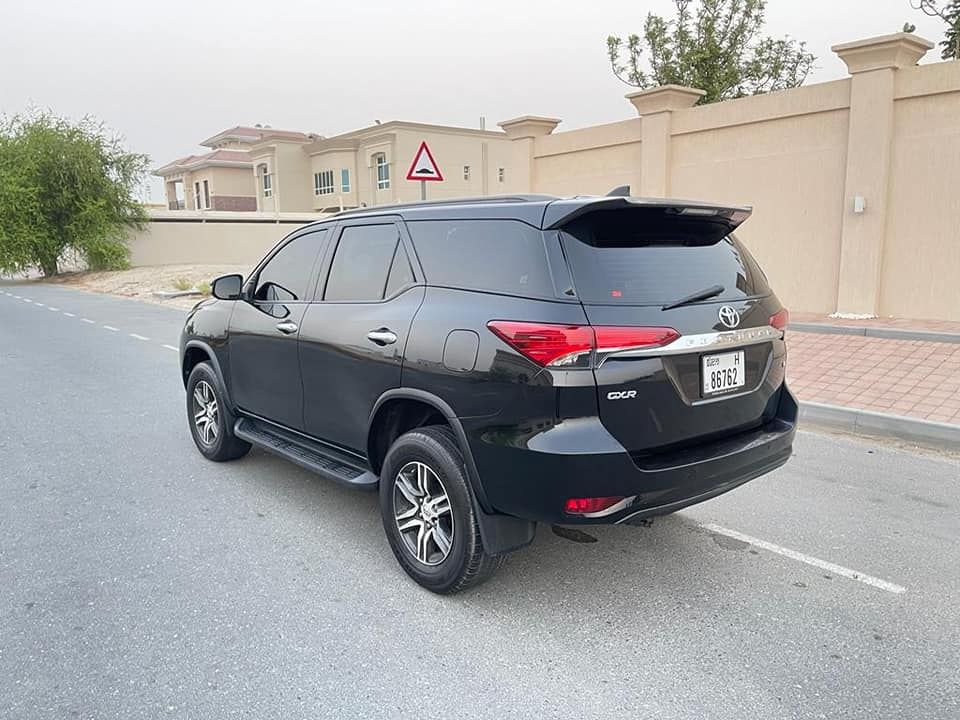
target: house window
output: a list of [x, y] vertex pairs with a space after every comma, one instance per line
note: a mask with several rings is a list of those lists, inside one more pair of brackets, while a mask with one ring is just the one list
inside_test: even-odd
[[464, 165], [463, 168], [463, 178], [466, 182], [470, 180], [471, 173], [471, 169], [469, 165]]
[[375, 156], [375, 162], [377, 174], [377, 190], [389, 189], [390, 185], [390, 167], [384, 154], [380, 153]]
[[199, 181], [194, 182], [194, 203], [196, 209], [202, 209], [201, 190]]
[[324, 170], [314, 174], [314, 185], [315, 195], [321, 195], [332, 194], [335, 192], [334, 179], [334, 170]]
[[502, 183], [504, 182], [505, 174], [505, 170], [503, 167], [499, 167], [501, 168], [498, 168], [498, 182]]
[[351, 191], [350, 184], [350, 174], [349, 169], [341, 169], [341, 193], [348, 193]]
[[204, 179], [203, 184], [203, 198], [204, 202], [203, 205], [205, 209], [209, 209], [211, 207], [210, 198], [209, 181]]
[[263, 197], [268, 198], [272, 197], [272, 176], [267, 170], [267, 165], [261, 165], [260, 167], [262, 187]]

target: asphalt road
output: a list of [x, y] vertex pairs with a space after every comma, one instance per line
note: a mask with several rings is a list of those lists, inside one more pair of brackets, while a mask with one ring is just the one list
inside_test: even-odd
[[614, 718], [960, 718], [960, 459], [827, 435], [800, 433], [795, 458], [784, 468], [727, 495], [644, 527], [590, 528], [591, 542], [574, 542], [541, 526], [535, 544], [514, 556], [491, 582], [467, 594], [443, 599], [419, 589], [398, 568], [383, 536], [374, 495], [346, 490], [259, 451], [228, 465], [207, 462], [195, 451], [186, 424], [175, 346], [183, 316], [180, 311], [38, 284], [0, 284], [0, 718]]

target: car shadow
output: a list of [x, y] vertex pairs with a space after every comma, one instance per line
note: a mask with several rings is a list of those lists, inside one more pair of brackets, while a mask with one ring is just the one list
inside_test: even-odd
[[[736, 597], [750, 589], [749, 564], [758, 560], [746, 544], [725, 543], [681, 513], [655, 519], [649, 526], [538, 526], [536, 538], [530, 546], [509, 555], [505, 564], [488, 583], [440, 601], [478, 607], [509, 603], [516, 618], [527, 610], [541, 619], [545, 608], [591, 618], [621, 611], [634, 617], [639, 605], [650, 603], [661, 610], [672, 603], [686, 607], [701, 601], [715, 603], [720, 595], [736, 603]], [[311, 533], [300, 538], [308, 552], [310, 543], [327, 543], [330, 537], [351, 536], [352, 548], [377, 575], [378, 584], [391, 583], [397, 595], [420, 594], [435, 598], [410, 580], [397, 564], [384, 537], [377, 494], [355, 490], [325, 480], [286, 461], [255, 449], [240, 464], [251, 471], [242, 474], [243, 481], [258, 492], [268, 491], [291, 511], [308, 514]], [[569, 598], [594, 597], [593, 604], [572, 606]]]

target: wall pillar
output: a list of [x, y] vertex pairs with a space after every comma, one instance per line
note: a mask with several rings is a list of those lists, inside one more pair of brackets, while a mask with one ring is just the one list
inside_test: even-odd
[[670, 153], [672, 113], [676, 110], [692, 107], [706, 94], [703, 90], [677, 85], [667, 85], [629, 93], [625, 96], [634, 106], [641, 117], [641, 159], [638, 186], [630, 189], [633, 195], [644, 197], [668, 197], [670, 193]]
[[832, 50], [844, 61], [851, 75], [849, 119], [837, 303], [836, 312], [874, 316], [878, 313], [880, 298], [880, 277], [886, 226], [890, 165], [894, 135], [894, 106], [895, 74], [901, 68], [913, 66], [934, 44], [906, 32], [832, 46]]
[[510, 174], [517, 177], [508, 177], [509, 192], [537, 192], [537, 183], [535, 157], [535, 138], [551, 134], [562, 120], [555, 118], [528, 115], [504, 121], [498, 123], [512, 143], [514, 151], [510, 162]]

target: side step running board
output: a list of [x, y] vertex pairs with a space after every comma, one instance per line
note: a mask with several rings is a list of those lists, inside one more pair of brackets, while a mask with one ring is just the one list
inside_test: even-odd
[[350, 487], [369, 490], [377, 490], [379, 478], [357, 460], [346, 454], [307, 439], [299, 437], [250, 418], [242, 418], [237, 420], [233, 430], [236, 436], [264, 450], [282, 457], [304, 468], [312, 471], [326, 478]]

